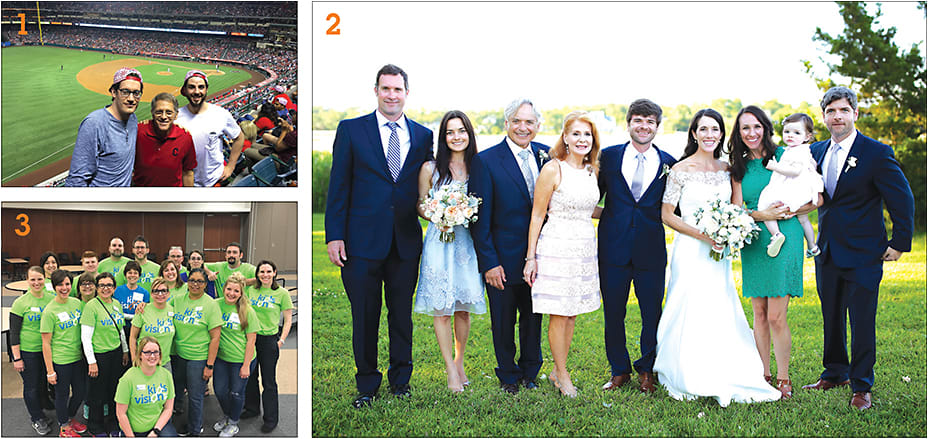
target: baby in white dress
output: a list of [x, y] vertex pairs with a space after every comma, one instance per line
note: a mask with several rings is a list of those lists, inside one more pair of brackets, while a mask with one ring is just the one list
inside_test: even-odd
[[[807, 203], [818, 201], [818, 196], [824, 189], [822, 176], [816, 172], [817, 163], [811, 155], [809, 144], [814, 140], [812, 119], [807, 114], [797, 113], [784, 119], [782, 136], [787, 148], [778, 161], [772, 157], [765, 167], [773, 172], [768, 184], [759, 195], [758, 209], [766, 208], [777, 202], [781, 202], [794, 212]], [[780, 232], [776, 219], [763, 222], [772, 236], [766, 250], [769, 257], [777, 257], [786, 237]], [[807, 244], [806, 258], [818, 255], [820, 251], [815, 242], [814, 230], [806, 214], [797, 215], [802, 226]]]

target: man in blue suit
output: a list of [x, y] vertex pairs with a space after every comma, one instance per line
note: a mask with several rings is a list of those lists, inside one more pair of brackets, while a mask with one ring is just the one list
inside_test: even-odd
[[606, 390], [614, 390], [630, 381], [632, 366], [626, 344], [624, 321], [630, 286], [633, 280], [641, 312], [642, 326], [640, 338], [641, 356], [633, 365], [639, 376], [639, 390], [648, 393], [655, 392], [655, 378], [652, 371], [656, 352], [656, 332], [662, 309], [667, 254], [661, 217], [662, 199], [668, 170], [676, 163], [675, 159], [652, 144], [662, 118], [661, 107], [648, 99], [639, 99], [630, 104], [626, 118], [631, 141], [604, 149], [601, 154], [599, 180], [600, 193], [604, 195], [605, 202], [598, 229], [599, 270], [605, 323], [604, 335], [607, 358], [610, 364], [612, 377], [602, 388]]
[[[914, 224], [914, 202], [911, 190], [891, 147], [861, 134], [854, 125], [858, 115], [856, 94], [845, 86], [828, 89], [821, 102], [825, 124], [831, 134], [831, 139], [813, 144], [811, 148], [825, 182], [824, 204], [819, 208], [819, 246], [822, 253], [815, 258], [817, 287], [822, 307], [824, 333], [823, 370], [818, 381], [802, 388], [822, 390], [850, 385], [853, 395], [849, 404], [861, 410], [870, 408], [876, 353], [875, 321], [883, 261], [897, 261], [902, 253], [910, 251]], [[846, 346], [846, 318], [849, 314], [851, 325], [851, 360], [849, 364]], [[888, 241], [883, 219], [884, 204], [892, 221], [892, 239]]]
[[410, 397], [409, 382], [412, 370], [412, 300], [422, 246], [422, 231], [416, 209], [418, 198], [417, 178], [421, 164], [432, 159], [433, 134], [430, 130], [404, 116], [403, 109], [408, 92], [408, 75], [396, 65], [386, 65], [378, 71], [374, 89], [378, 102], [378, 109], [371, 114], [339, 122], [335, 137], [325, 219], [327, 250], [331, 262], [341, 268], [342, 281], [351, 304], [353, 327], [353, 348], [357, 372], [355, 376], [358, 393], [353, 405], [357, 408], [369, 405], [375, 398], [381, 382], [381, 374], [377, 368], [377, 343], [383, 290], [388, 312], [390, 363], [387, 375], [393, 394], [400, 397]]
[[[532, 208], [534, 183], [547, 155], [548, 147], [540, 143], [532, 142], [540, 125], [540, 114], [529, 99], [516, 99], [504, 111], [507, 137], [497, 145], [479, 153], [473, 160], [471, 167], [470, 189], [483, 200], [477, 222], [471, 227], [480, 272], [484, 273], [490, 309], [494, 348], [498, 365], [496, 372], [503, 390], [511, 394], [517, 394], [520, 384], [527, 389], [537, 388], [536, 377], [542, 364], [540, 340], [542, 316], [532, 311], [531, 289], [522, 277], [528, 242], [528, 232]], [[515, 362], [516, 347], [514, 341], [517, 311], [519, 315], [520, 358]]]

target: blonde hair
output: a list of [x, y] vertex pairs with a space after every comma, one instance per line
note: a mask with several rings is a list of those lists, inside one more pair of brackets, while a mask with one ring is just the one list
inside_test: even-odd
[[[138, 342], [136, 359], [133, 362], [133, 366], [140, 367], [143, 347], [149, 343], [153, 343], [157, 345], [160, 353], [161, 349], [161, 346], [157, 339], [151, 336], [144, 336]], [[162, 357], [165, 352], [161, 352]], [[159, 363], [160, 366], [160, 360]]]
[[254, 142], [257, 136], [258, 130], [256, 126], [252, 121], [245, 120], [241, 122], [240, 121], [239, 125], [246, 139]]
[[236, 304], [238, 312], [242, 330], [246, 329], [248, 324], [247, 319], [248, 310], [250, 309], [250, 303], [246, 296], [246, 279], [244, 275], [239, 272], [233, 272], [226, 281], [223, 290], [228, 284], [233, 283], [239, 285], [241, 293], [239, 298], [236, 300]]
[[590, 151], [583, 159], [583, 163], [590, 166], [593, 171], [598, 174], [598, 163], [600, 147], [600, 138], [595, 124], [588, 113], [584, 111], [574, 111], [565, 116], [562, 130], [554, 147], [551, 149], [552, 157], [561, 160], [565, 160], [569, 154], [568, 148], [564, 140], [564, 138], [572, 124], [578, 121], [586, 123], [590, 125], [593, 136], [593, 143]]

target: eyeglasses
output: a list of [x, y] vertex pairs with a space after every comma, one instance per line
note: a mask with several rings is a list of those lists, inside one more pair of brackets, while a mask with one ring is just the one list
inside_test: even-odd
[[157, 356], [161, 354], [161, 352], [159, 351], [141, 351], [142, 354], [149, 357]]
[[127, 96], [131, 95], [137, 99], [141, 97], [142, 96], [142, 92], [143, 91], [139, 90], [118, 89], [119, 95], [124, 98], [129, 97]]
[[82, 288], [85, 287], [93, 287], [96, 285], [92, 282], [83, 282], [78, 285]]
[[206, 281], [204, 280], [191, 280], [193, 279], [187, 281], [188, 284], [197, 284], [199, 285], [206, 284]]
[[150, 292], [153, 294], [157, 294], [164, 295], [169, 293], [169, 290], [167, 289], [155, 289]]
[[96, 286], [101, 289], [111, 289], [115, 288], [115, 285], [113, 284], [100, 284]]

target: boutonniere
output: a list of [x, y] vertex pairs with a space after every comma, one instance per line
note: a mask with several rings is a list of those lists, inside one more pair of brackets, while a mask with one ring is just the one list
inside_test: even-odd
[[664, 177], [670, 173], [671, 169], [669, 165], [665, 163], [662, 167], [661, 173], [659, 177], [659, 178], [663, 178]]
[[542, 163], [543, 164], [549, 160], [549, 156], [545, 150], [539, 149], [537, 155], [539, 159]]
[[849, 171], [851, 169], [856, 167], [857, 163], [857, 157], [852, 156], [847, 158], [847, 166], [844, 171], [845, 173]]

